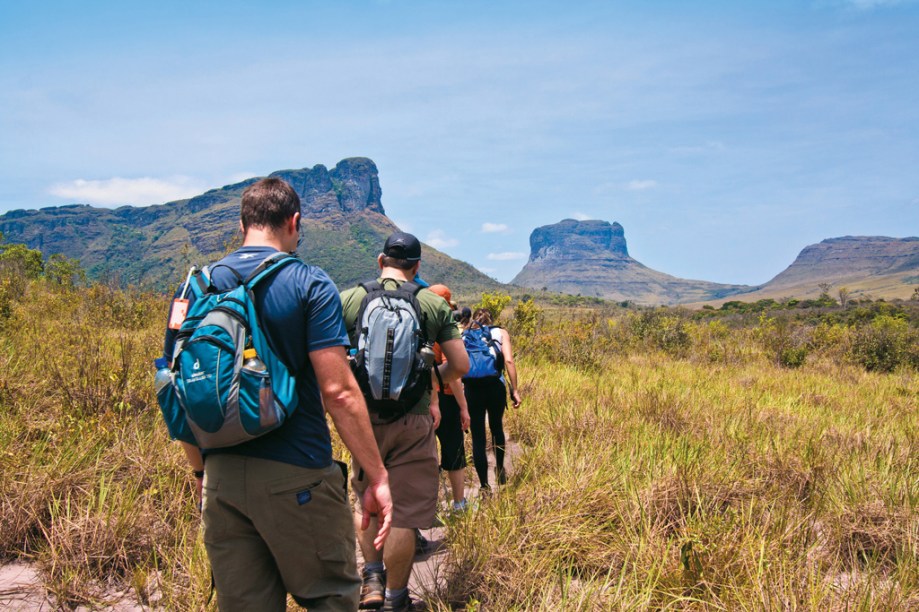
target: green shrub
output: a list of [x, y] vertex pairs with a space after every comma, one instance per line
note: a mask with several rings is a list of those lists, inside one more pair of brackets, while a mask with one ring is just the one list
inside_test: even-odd
[[497, 292], [491, 293], [483, 292], [481, 301], [472, 307], [473, 312], [479, 308], [483, 308], [489, 311], [494, 321], [497, 321], [504, 309], [512, 300], [511, 296]]
[[918, 335], [911, 330], [905, 320], [887, 315], [881, 315], [868, 324], [859, 329], [854, 338], [851, 350], [851, 354], [855, 361], [870, 371], [889, 372], [901, 364], [912, 362]]

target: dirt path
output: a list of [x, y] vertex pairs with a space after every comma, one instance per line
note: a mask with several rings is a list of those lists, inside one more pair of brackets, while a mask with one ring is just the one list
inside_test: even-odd
[[[446, 585], [446, 571], [450, 558], [450, 552], [446, 547], [442, 547], [434, 553], [416, 558], [409, 584], [410, 592], [414, 598], [425, 600], [431, 594], [443, 590]], [[466, 496], [468, 502], [473, 503], [477, 500], [479, 491], [478, 479], [471, 465], [467, 469]], [[508, 438], [505, 459], [505, 469], [509, 475], [514, 472], [514, 459], [520, 455], [522, 449], [513, 441]], [[440, 544], [444, 542], [445, 530], [442, 526], [426, 530], [422, 530], [422, 534], [431, 541]], [[488, 453], [489, 469], [489, 481], [492, 487], [496, 486], [494, 453], [489, 449]], [[441, 497], [449, 500], [449, 485], [445, 483], [446, 477], [441, 476]], [[442, 508], [447, 508], [446, 503], [442, 503]]]

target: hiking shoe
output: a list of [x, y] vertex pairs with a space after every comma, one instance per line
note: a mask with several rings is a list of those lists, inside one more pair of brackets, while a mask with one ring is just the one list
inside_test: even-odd
[[465, 498], [460, 501], [452, 503], [452, 509], [454, 513], [465, 513], [468, 509], [468, 504]]
[[419, 529], [415, 529], [415, 556], [424, 556], [432, 554], [442, 548], [442, 543], [429, 540], [422, 535]]
[[382, 612], [420, 612], [428, 609], [426, 605], [422, 602], [412, 600], [407, 592], [403, 596], [395, 599], [386, 599], [382, 608]]
[[507, 479], [506, 472], [504, 468], [500, 468], [496, 470], [496, 480], [499, 485], [506, 485]]
[[385, 571], [369, 571], [365, 569], [362, 572], [362, 582], [359, 609], [378, 609], [384, 604], [385, 594]]

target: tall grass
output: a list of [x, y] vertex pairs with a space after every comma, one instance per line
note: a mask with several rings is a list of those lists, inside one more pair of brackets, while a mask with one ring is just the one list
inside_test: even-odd
[[[512, 324], [525, 403], [507, 416], [509, 434], [522, 446], [510, 483], [468, 515], [448, 522], [449, 576], [432, 605], [494, 610], [523, 609], [907, 609], [919, 607], [919, 392], [916, 325], [888, 309], [863, 321], [708, 320], [681, 310], [558, 311], [542, 317], [532, 305]], [[169, 442], [151, 391], [151, 361], [161, 350], [166, 298], [102, 285], [78, 288], [6, 276], [0, 284], [0, 556], [35, 561], [59, 607], [105, 606], [114, 592], [130, 589], [145, 604], [170, 610], [207, 608], [210, 584], [191, 478], [180, 449]]]
[[0, 467], [0, 555], [5, 558], [26, 558], [38, 564], [58, 605], [65, 608], [81, 605], [104, 606], [113, 591], [133, 588], [140, 601], [177, 609], [202, 606], [207, 599], [209, 579], [197, 533], [196, 511], [187, 468], [179, 450], [167, 440], [151, 390], [151, 359], [161, 351], [162, 318], [167, 303], [163, 298], [96, 285], [88, 289], [71, 289], [39, 280], [23, 284], [0, 322]]
[[452, 528], [450, 539], [456, 566], [440, 602], [473, 601], [485, 609], [729, 609], [913, 609], [919, 605], [919, 380], [909, 368], [892, 375], [870, 373], [853, 364], [786, 369], [762, 356], [713, 364], [706, 359], [676, 358], [662, 348], [608, 355], [580, 369], [549, 361], [520, 363], [526, 403], [509, 417], [508, 429], [524, 448], [509, 488]]

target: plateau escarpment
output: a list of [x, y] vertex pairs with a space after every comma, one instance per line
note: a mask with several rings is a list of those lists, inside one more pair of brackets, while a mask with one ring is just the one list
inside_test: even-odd
[[645, 304], [672, 304], [708, 300], [750, 291], [752, 287], [682, 279], [649, 268], [629, 256], [623, 228], [620, 224], [597, 220], [580, 221], [566, 219], [556, 224], [540, 227], [533, 231], [530, 238], [531, 251], [529, 261], [511, 283], [526, 287]]

